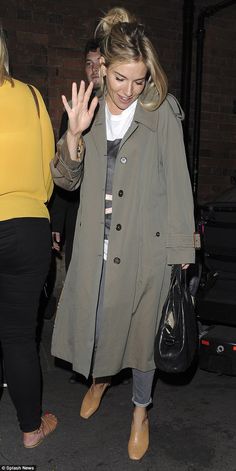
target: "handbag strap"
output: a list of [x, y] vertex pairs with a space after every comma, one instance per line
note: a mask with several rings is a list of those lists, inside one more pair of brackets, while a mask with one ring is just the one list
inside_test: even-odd
[[34, 100], [37, 110], [38, 117], [40, 118], [40, 109], [38, 99], [35, 91], [32, 85], [28, 84], [27, 84], [31, 92], [34, 99]]
[[171, 291], [176, 281], [176, 279], [178, 276], [178, 267], [181, 265], [172, 265], [171, 270], [170, 283], [168, 292], [168, 296]]
[[186, 291], [187, 287], [187, 270], [182, 269], [182, 266], [179, 264], [174, 264], [176, 265], [172, 265], [171, 278], [170, 286], [172, 286], [175, 282], [176, 278], [179, 282], [179, 285], [182, 285]]
[[171, 285], [177, 277], [181, 277], [181, 265], [177, 264], [173, 264], [175, 265], [172, 265], [171, 274]]

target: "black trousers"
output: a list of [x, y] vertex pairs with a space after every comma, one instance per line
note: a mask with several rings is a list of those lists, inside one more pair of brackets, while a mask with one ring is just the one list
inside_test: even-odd
[[21, 431], [29, 432], [39, 428], [41, 421], [41, 375], [36, 343], [36, 333], [37, 317], [40, 294], [49, 268], [51, 252], [51, 235], [49, 221], [45, 218], [17, 218], [0, 222], [0, 340], [2, 348], [5, 374], [10, 396], [16, 409]]

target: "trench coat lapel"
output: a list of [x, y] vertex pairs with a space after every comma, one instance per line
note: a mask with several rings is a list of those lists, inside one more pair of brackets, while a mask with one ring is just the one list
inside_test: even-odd
[[90, 135], [96, 148], [96, 157], [95, 155], [96, 160], [97, 176], [100, 181], [104, 183], [104, 179], [106, 179], [107, 163], [107, 148], [106, 131], [105, 108], [105, 104], [102, 98], [99, 102], [98, 108], [93, 124], [91, 128]]
[[[98, 151], [99, 155], [107, 155], [107, 142], [106, 137], [104, 138], [106, 135], [105, 109], [105, 99], [101, 98], [99, 101], [99, 108], [97, 112], [96, 116], [94, 120], [94, 123], [91, 129], [91, 133]], [[127, 132], [121, 141], [120, 148], [124, 144], [137, 128], [139, 123], [133, 121]]]
[[157, 127], [158, 117], [158, 113], [150, 111], [145, 110], [141, 104], [140, 105], [140, 101], [138, 101], [134, 117], [134, 122], [140, 123], [141, 124], [148, 128], [152, 131], [156, 131]]
[[99, 100], [98, 110], [96, 116], [95, 116], [93, 125], [91, 129], [91, 134], [98, 152], [98, 155], [102, 156], [106, 156], [107, 154], [106, 128], [105, 115], [105, 103], [104, 99]]
[[139, 125], [139, 123], [138, 123], [133, 120], [130, 127], [129, 128], [125, 134], [120, 144], [119, 150], [120, 149], [121, 149], [125, 143], [134, 132], [135, 132]]
[[148, 128], [152, 131], [155, 131], [157, 128], [157, 114], [145, 110], [141, 105], [139, 101], [138, 101], [134, 116], [134, 118], [131, 125], [124, 136], [122, 140], [120, 145], [120, 149], [135, 131], [136, 131], [140, 124], [143, 125]]
[[[103, 137], [106, 136], [105, 109], [105, 101], [103, 97], [99, 102], [99, 108], [95, 117], [93, 125], [91, 129], [91, 133], [93, 137], [99, 155], [106, 156], [107, 152], [107, 145], [106, 138]], [[157, 130], [157, 119], [158, 121], [157, 113], [153, 113], [145, 110], [138, 101], [133, 120], [131, 125], [124, 136], [122, 140], [120, 145], [120, 149], [141, 124], [153, 131]]]

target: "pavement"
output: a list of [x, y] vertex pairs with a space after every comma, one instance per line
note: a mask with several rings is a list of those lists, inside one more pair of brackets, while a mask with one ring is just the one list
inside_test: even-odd
[[68, 364], [56, 362], [50, 353], [50, 348], [53, 320], [46, 320], [43, 327], [40, 353], [43, 376], [43, 411], [51, 411], [57, 415], [59, 422], [58, 429], [38, 447], [30, 450], [23, 449], [22, 438], [17, 422], [15, 411], [9, 397], [8, 390], [4, 388], [0, 404], [0, 470], [6, 471], [35, 469], [39, 471], [236, 471], [236, 377], [220, 375], [197, 369], [188, 376], [182, 375], [172, 378], [164, 376], [157, 378], [153, 399], [153, 405], [149, 412], [150, 426], [150, 444], [149, 451], [139, 463], [130, 461], [127, 454], [127, 444], [129, 436], [132, 413], [131, 395], [132, 383], [123, 376], [116, 377], [116, 385], [108, 389], [96, 414], [88, 420], [81, 419], [79, 414], [81, 401], [88, 387], [81, 376], [81, 382], [73, 385], [68, 382], [71, 372]]

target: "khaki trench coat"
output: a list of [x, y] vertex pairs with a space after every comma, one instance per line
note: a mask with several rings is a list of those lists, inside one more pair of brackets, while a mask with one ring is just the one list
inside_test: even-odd
[[[145, 371], [155, 368], [153, 353], [155, 333], [158, 327], [161, 311], [168, 289], [172, 264], [193, 263], [195, 259], [193, 206], [192, 195], [183, 142], [181, 121], [182, 111], [174, 97], [170, 96], [153, 112], [146, 111], [138, 102], [132, 124], [121, 142], [116, 161], [113, 182], [112, 220], [109, 238], [109, 247], [106, 268], [102, 321], [93, 373], [94, 377], [114, 375], [123, 368], [130, 367]], [[57, 154], [50, 167], [56, 184], [71, 191], [81, 185], [81, 198], [76, 227], [72, 258], [58, 306], [52, 341], [52, 354], [72, 363], [74, 370], [88, 377], [90, 371], [94, 345], [96, 313], [103, 260], [104, 206], [107, 158], [104, 100], [101, 99], [92, 126], [84, 136], [85, 146], [84, 160], [82, 164], [71, 160], [69, 156], [66, 141], [59, 141]]]

